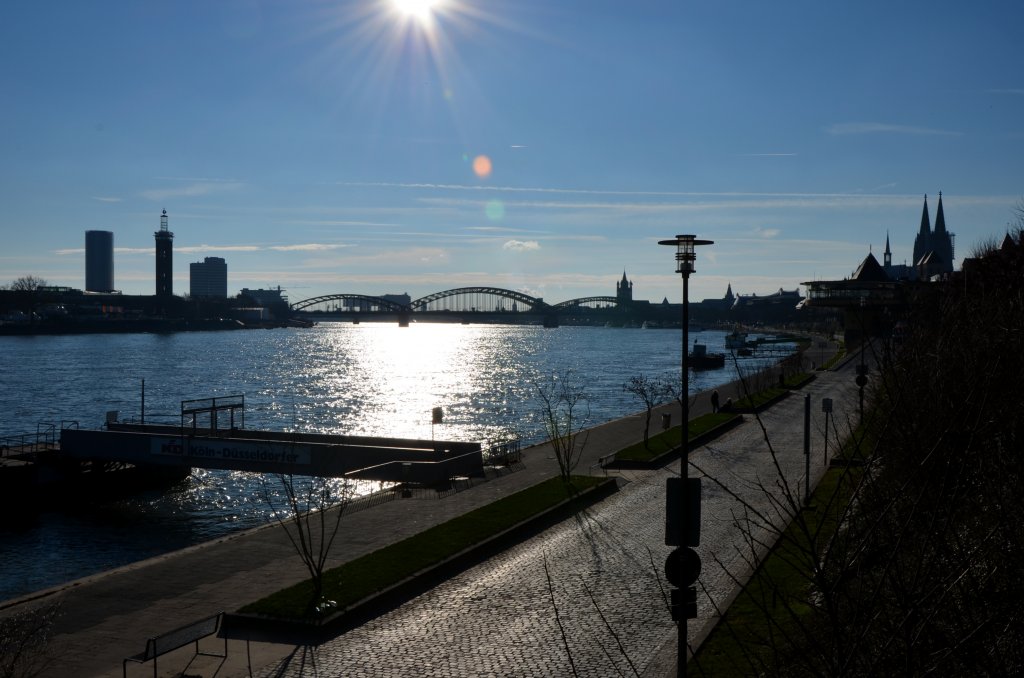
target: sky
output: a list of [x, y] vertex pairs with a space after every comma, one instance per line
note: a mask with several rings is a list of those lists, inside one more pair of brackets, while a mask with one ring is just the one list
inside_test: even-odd
[[895, 263], [909, 261], [926, 193], [933, 223], [939, 190], [958, 260], [984, 241], [1003, 237], [1024, 197], [1024, 56], [1019, 37], [1024, 5], [1017, 0], [980, 2], [648, 0], [440, 0], [432, 8], [383, 0], [98, 0], [94, 2], [39, 0], [0, 7], [0, 284], [33, 274], [55, 284], [84, 288], [84, 231], [94, 229], [114, 232], [116, 288], [133, 295], [154, 293], [154, 233], [165, 208], [174, 237], [174, 292], [187, 294], [189, 264], [211, 255], [227, 259], [229, 291], [282, 286], [293, 302], [328, 293], [423, 295], [457, 287], [484, 285], [518, 290], [552, 302], [611, 294], [625, 270], [638, 299], [678, 301], [682, 292], [672, 250], [657, 241], [688, 232], [715, 243], [699, 249], [690, 298], [721, 297], [729, 283], [737, 294], [765, 294], [810, 280], [848, 277], [870, 250], [880, 257], [888, 233]]

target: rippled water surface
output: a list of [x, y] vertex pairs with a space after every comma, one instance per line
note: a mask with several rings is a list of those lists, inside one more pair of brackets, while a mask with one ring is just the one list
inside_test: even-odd
[[[621, 385], [637, 374], [679, 378], [680, 343], [679, 330], [417, 324], [402, 329], [394, 325], [322, 323], [311, 329], [161, 334], [0, 337], [0, 436], [35, 431], [39, 422], [77, 422], [82, 428], [98, 428], [109, 410], [118, 410], [122, 419], [140, 418], [142, 386], [145, 379], [145, 421], [179, 422], [180, 400], [222, 395], [245, 394], [245, 427], [419, 438], [431, 438], [431, 408], [442, 406], [445, 420], [432, 431], [438, 439], [490, 442], [516, 435], [529, 442], [542, 438], [534, 385], [539, 378], [569, 370], [585, 385], [594, 424], [643, 409]], [[8, 568], [0, 576], [0, 600], [264, 523], [270, 510], [261, 498], [261, 480], [247, 473], [197, 470], [184, 482], [167, 492], [142, 494], [126, 500], [90, 502], [71, 511], [56, 511], [6, 519], [0, 530], [0, 551], [6, 562], [33, 563], [33, 567]], [[697, 373], [691, 389], [700, 390], [734, 379], [733, 368]], [[713, 350], [723, 351], [724, 332], [690, 334]]]

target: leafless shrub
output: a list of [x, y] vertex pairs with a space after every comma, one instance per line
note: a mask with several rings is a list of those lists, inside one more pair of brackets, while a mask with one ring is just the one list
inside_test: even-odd
[[52, 661], [50, 645], [55, 620], [59, 613], [60, 603], [54, 603], [17, 613], [0, 620], [0, 678], [30, 678], [41, 674]]
[[323, 477], [298, 476], [289, 474], [268, 474], [263, 476], [262, 489], [264, 498], [278, 523], [282, 527], [307, 570], [313, 590], [310, 606], [311, 615], [322, 615], [330, 612], [334, 602], [325, 599], [323, 589], [323, 577], [329, 555], [340, 526], [345, 507], [351, 502], [353, 495], [353, 486], [350, 481]]
[[566, 371], [560, 374], [550, 374], [547, 379], [534, 383], [540, 402], [540, 414], [559, 467], [560, 476], [567, 485], [584, 451], [589, 434], [585, 431], [590, 415], [589, 402], [585, 387], [571, 371]]

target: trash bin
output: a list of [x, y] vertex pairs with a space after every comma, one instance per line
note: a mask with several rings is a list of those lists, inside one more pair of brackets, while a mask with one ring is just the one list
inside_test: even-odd
[[663, 430], [669, 430], [671, 423], [671, 413], [662, 413], [662, 426]]

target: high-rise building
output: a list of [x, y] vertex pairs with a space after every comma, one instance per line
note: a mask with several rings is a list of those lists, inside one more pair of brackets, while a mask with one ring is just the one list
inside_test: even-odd
[[203, 262], [194, 262], [190, 264], [190, 295], [194, 298], [216, 298], [223, 299], [227, 297], [227, 264], [223, 258], [215, 257], [206, 257]]
[[113, 233], [109, 231], [89, 230], [85, 232], [85, 290], [89, 292], [109, 293], [114, 291]]
[[171, 296], [173, 292], [173, 268], [172, 255], [174, 234], [168, 230], [168, 219], [166, 209], [163, 209], [160, 219], [160, 230], [154, 233], [156, 244], [156, 296]]

